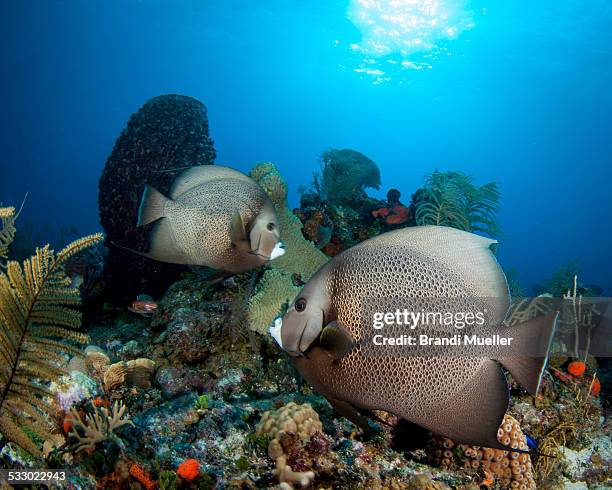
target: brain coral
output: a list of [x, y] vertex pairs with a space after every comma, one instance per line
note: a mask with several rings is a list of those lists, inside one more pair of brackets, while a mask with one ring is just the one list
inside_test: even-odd
[[111, 154], [107, 160], [100, 180], [98, 201], [101, 224], [105, 231], [109, 253], [105, 273], [108, 283], [108, 292], [117, 299], [128, 300], [141, 293], [157, 296], [163, 293], [169, 283], [177, 279], [182, 267], [153, 261], [112, 245], [112, 242], [143, 251], [147, 251], [149, 226], [136, 228], [137, 216], [144, 185], [148, 183], [163, 193], [167, 193], [177, 174], [189, 166], [213, 164], [216, 154], [209, 131], [206, 107], [200, 102], [190, 97], [175, 95], [162, 95], [149, 100], [132, 116], [116, 141]]

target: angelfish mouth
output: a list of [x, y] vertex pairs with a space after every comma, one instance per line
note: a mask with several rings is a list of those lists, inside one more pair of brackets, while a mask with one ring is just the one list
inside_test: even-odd
[[281, 332], [282, 328], [282, 317], [278, 317], [274, 320], [274, 324], [269, 328], [269, 331], [271, 335], [276, 341], [282, 350], [283, 348], [282, 342]]
[[267, 261], [270, 261], [283, 255], [284, 255], [285, 251], [284, 245], [282, 242], [278, 242], [272, 251], [270, 256], [265, 255], [260, 253], [256, 251], [252, 251], [248, 253], [261, 257]]
[[285, 247], [283, 242], [279, 241], [275, 246], [271, 253], [270, 260], [273, 260], [285, 254]]

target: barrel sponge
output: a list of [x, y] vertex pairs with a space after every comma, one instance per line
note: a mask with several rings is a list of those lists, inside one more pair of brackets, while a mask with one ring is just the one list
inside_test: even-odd
[[[430, 462], [445, 469], [455, 470], [461, 468], [468, 471], [475, 471], [481, 467], [488, 479], [498, 481], [505, 488], [525, 490], [535, 490], [536, 486], [529, 454], [458, 444], [447, 438], [439, 436], [434, 436], [428, 448], [428, 454]], [[506, 414], [498, 430], [497, 438], [500, 443], [513, 449], [528, 450], [527, 440], [517, 420]]]
[[283, 435], [292, 434], [298, 436], [298, 442], [304, 446], [316, 432], [322, 432], [322, 424], [316, 411], [308, 404], [298, 404], [291, 402], [277, 410], [264, 412], [263, 416], [256, 428], [256, 432], [258, 436], [264, 435], [269, 437], [268, 452], [269, 456], [276, 461], [276, 473], [282, 488], [306, 487], [310, 485], [315, 475], [313, 471], [294, 471], [287, 463], [287, 453], [293, 449], [287, 444], [295, 444], [295, 440], [291, 438], [284, 438]]
[[330, 259], [324, 254], [311, 242], [303, 237], [302, 230], [302, 223], [290, 210], [287, 203], [287, 185], [274, 164], [268, 162], [257, 164], [251, 171], [251, 176], [267, 193], [275, 206], [279, 221], [281, 239], [285, 245], [286, 253], [273, 261], [273, 267], [294, 274], [298, 274], [305, 282], [323, 265]]
[[163, 193], [168, 193], [174, 179], [182, 171], [190, 166], [213, 164], [216, 154], [209, 131], [206, 107], [200, 102], [190, 97], [178, 95], [162, 95], [149, 100], [132, 116], [116, 141], [113, 149], [106, 162], [99, 184], [98, 204], [101, 223], [106, 235], [106, 242], [109, 252], [105, 273], [109, 293], [117, 299], [130, 299], [141, 292], [155, 296], [162, 294], [170, 283], [178, 278], [183, 267], [153, 261], [112, 245], [114, 243], [142, 251], [147, 251], [150, 226], [137, 227], [138, 210], [145, 184], [149, 184]]

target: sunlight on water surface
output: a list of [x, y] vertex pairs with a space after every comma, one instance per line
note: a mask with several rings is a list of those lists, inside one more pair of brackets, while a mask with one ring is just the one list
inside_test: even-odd
[[374, 84], [406, 76], [405, 70], [431, 68], [434, 61], [442, 55], [451, 55], [448, 41], [455, 39], [463, 32], [474, 27], [473, 13], [469, 8], [467, 0], [351, 0], [348, 11], [348, 17], [359, 29], [362, 37], [359, 41], [348, 45], [355, 58], [355, 65], [351, 69], [358, 73], [372, 77]]

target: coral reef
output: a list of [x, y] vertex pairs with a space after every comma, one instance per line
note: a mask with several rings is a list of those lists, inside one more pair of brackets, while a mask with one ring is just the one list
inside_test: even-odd
[[4, 437], [20, 446], [33, 455], [40, 456], [42, 452], [29, 433], [48, 440], [56, 427], [50, 416], [52, 408], [46, 398], [51, 393], [41, 382], [57, 381], [65, 372], [61, 366], [67, 353], [78, 354], [78, 350], [69, 343], [84, 343], [87, 337], [78, 331], [81, 325], [81, 314], [75, 307], [79, 305], [80, 299], [78, 291], [70, 286], [70, 281], [62, 270], [66, 261], [82, 250], [101, 240], [101, 234], [96, 234], [77, 240], [56, 254], [47, 246], [37, 249], [35, 255], [20, 266], [17, 262], [8, 261], [7, 272], [0, 274], [0, 400], [0, 431]]
[[[321, 155], [321, 172], [314, 175], [311, 185], [306, 188], [300, 188], [301, 197], [300, 208], [293, 211], [304, 224], [303, 231], [304, 236], [315, 243], [325, 254], [332, 256], [357, 243], [384, 231], [388, 225], [382, 220], [378, 220], [378, 213], [372, 214], [372, 211], [384, 207], [385, 203], [367, 196], [365, 188], [380, 188], [380, 173], [375, 163], [360, 153], [353, 150], [328, 150]], [[404, 208], [403, 213], [407, 212], [409, 208]]]
[[[44, 248], [22, 268], [9, 261], [6, 274], [0, 274], [0, 361], [0, 389], [6, 388], [7, 362], [15, 359], [15, 342], [23, 328], [23, 305], [30, 305], [31, 349], [27, 342], [16, 376], [18, 385], [0, 405], [0, 415], [22, 431], [19, 441], [1, 426], [0, 468], [68, 468], [67, 488], [165, 489], [270, 488], [462, 490], [517, 488], [609, 488], [612, 459], [609, 416], [605, 408], [605, 360], [589, 355], [587, 337], [582, 335], [575, 354], [572, 340], [576, 322], [588, 329], [590, 288], [583, 288], [574, 276], [560, 280], [556, 297], [515, 298], [506, 324], [513, 325], [561, 306], [565, 311], [558, 328], [571, 336], [566, 348], [555, 348], [543, 376], [540, 395], [533, 399], [508, 374], [511, 406], [498, 434], [501, 441], [520, 449], [537, 445], [538, 452], [551, 458], [463, 445], [432, 434], [382, 411], [371, 414], [381, 428], [374, 435], [366, 434], [338, 413], [302, 379], [268, 335], [259, 335], [293, 298], [302, 285], [328, 258], [316, 245], [331, 253], [394, 225], [370, 213], [400, 202], [398, 192], [390, 192], [386, 203], [362, 196], [354, 202], [342, 204], [314, 203], [293, 213], [287, 208], [285, 183], [272, 163], [258, 164], [251, 172], [277, 206], [288, 254], [264, 268], [214, 284], [196, 270], [187, 271], [160, 296], [149, 316], [135, 315], [122, 306], [107, 305], [84, 324], [90, 339], [73, 329], [78, 319], [79, 294], [68, 284], [90, 266], [95, 271], [103, 256], [53, 254]], [[39, 278], [61, 262], [64, 266], [46, 286]], [[68, 290], [69, 303], [49, 313]], [[32, 306], [32, 285], [36, 286], [38, 306]], [[39, 431], [39, 419], [46, 423]], [[80, 345], [89, 342], [83, 353]]]
[[497, 217], [500, 207], [500, 195], [497, 183], [493, 182], [478, 186], [474, 184], [473, 177], [459, 172], [442, 172], [436, 171], [425, 178], [425, 186], [415, 192], [412, 199], [414, 204], [416, 223], [420, 225], [435, 225], [448, 226], [476, 233], [483, 233], [493, 237], [500, 236], [500, 228]]
[[106, 233], [106, 243], [109, 248], [109, 257], [106, 263], [107, 295], [123, 301], [132, 300], [139, 294], [145, 293], [155, 297], [163, 293], [169, 284], [177, 279], [184, 268], [149, 260], [112, 245], [115, 243], [138, 250], [146, 251], [148, 247], [148, 232], [151, 227], [137, 227], [137, 216], [144, 185], [149, 184], [163, 193], [167, 193], [177, 174], [191, 166], [213, 164], [216, 154], [209, 133], [206, 106], [193, 98], [177, 95], [164, 95], [150, 99], [131, 117], [115, 144], [111, 154], [107, 159], [99, 184], [98, 200], [101, 224]]
[[[114, 431], [122, 447], [110, 439], [99, 442], [91, 449], [75, 452], [72, 421], [64, 416], [64, 431], [45, 441], [45, 455], [54, 468], [69, 465], [80, 488], [138, 488], [153, 484], [160, 488], [268, 488], [293, 486], [309, 482], [311, 488], [341, 488], [467, 490], [504, 487], [504, 477], [495, 479], [490, 467], [488, 476], [481, 461], [476, 469], [472, 465], [486, 450], [455, 445], [451, 449], [454, 464], [437, 468], [430, 459], [445, 441], [434, 436], [426, 447], [426, 439], [413, 449], [399, 448], [393, 443], [400, 427], [391, 427], [370, 439], [364, 438], [356, 427], [333, 411], [324, 398], [298, 380], [296, 374], [269, 340], [249, 331], [233, 340], [228, 334], [228, 323], [238, 320], [233, 306], [252, 279], [247, 275], [238, 276], [220, 285], [211, 285], [193, 273], [168, 288], [151, 319], [125, 313], [125, 309], [109, 309], [90, 329], [91, 343], [80, 363], [73, 359], [70, 365], [83, 367], [90, 377], [74, 371], [65, 386], [77, 383], [81, 388], [67, 390], [80, 396], [66, 397], [63, 405], [80, 414], [83, 421], [104, 409], [111, 411], [113, 402], [119, 396], [133, 422]], [[540, 451], [557, 457], [536, 459], [531, 470], [539, 488], [563, 488], [564, 484], [604, 486], [610, 466], [609, 445], [605, 440], [600, 397], [588, 392], [595, 367], [590, 359], [583, 375], [565, 382], [548, 370], [544, 376], [542, 396], [534, 400], [512, 382], [511, 415], [538, 442]], [[120, 386], [108, 396], [101, 388], [103, 373], [110, 365], [148, 358], [158, 367], [150, 386]], [[21, 455], [7, 449], [0, 453], [0, 460], [19, 467], [36, 467]], [[188, 343], [174, 341], [179, 325], [186, 326], [185, 336], [205, 350], [205, 355], [191, 356]], [[198, 476], [190, 481], [176, 474], [180, 466], [190, 460], [198, 462]], [[568, 377], [566, 359], [551, 361]], [[391, 418], [376, 414], [392, 426]], [[59, 391], [51, 388], [57, 401]], [[504, 458], [515, 461], [509, 452]]]

